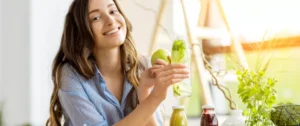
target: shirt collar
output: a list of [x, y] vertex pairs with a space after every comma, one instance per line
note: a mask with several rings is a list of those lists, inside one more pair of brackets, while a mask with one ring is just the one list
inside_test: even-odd
[[[124, 71], [125, 76], [124, 85], [123, 92], [123, 96], [127, 96], [127, 95], [133, 87], [133, 86], [129, 81], [127, 77], [125, 72]], [[95, 66], [96, 71], [95, 69], [96, 74], [95, 72], [96, 77], [98, 80], [99, 81], [104, 82], [104, 80], [103, 76], [100, 71], [96, 65], [97, 64], [94, 64]]]
[[103, 75], [101, 73], [99, 69], [95, 63], [94, 65], [96, 70], [95, 71], [96, 73], [95, 74], [97, 78], [98, 79], [102, 81], [104, 81]]

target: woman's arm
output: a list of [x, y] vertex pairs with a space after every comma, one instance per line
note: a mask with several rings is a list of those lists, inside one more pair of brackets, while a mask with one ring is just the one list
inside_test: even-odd
[[[88, 98], [84, 92], [84, 90], [80, 88], [77, 88], [76, 91], [72, 92], [60, 90], [59, 95], [60, 101], [65, 111], [68, 115], [71, 121], [74, 126], [83, 126], [84, 124], [88, 125], [99, 126], [108, 126], [107, 120], [105, 120]], [[158, 98], [150, 95], [145, 99], [127, 116], [123, 119], [113, 125], [116, 126], [138, 126], [153, 125], [153, 123], [146, 124], [151, 120], [155, 122], [157, 121], [153, 118], [152, 119], [150, 118], [154, 116], [154, 113], [161, 102], [163, 98]], [[68, 81], [75, 85], [79, 83], [73, 79]]]
[[[140, 87], [139, 85], [138, 90], [139, 102], [142, 103], [150, 94], [154, 85], [155, 81], [153, 82], [151, 78], [155, 77], [154, 73], [153, 72], [158, 69], [159, 69], [164, 66], [166, 66], [169, 64], [163, 60], [158, 59], [158, 60], [155, 61], [155, 65], [153, 67], [151, 64], [151, 60], [145, 56], [142, 56], [143, 61], [142, 59], [141, 61], [145, 63], [146, 69], [142, 76], [140, 82]], [[165, 120], [163, 120], [162, 113], [161, 113], [158, 108], [157, 110], [153, 115], [146, 125], [147, 126], [163, 126]], [[169, 58], [170, 61], [171, 59], [171, 57], [167, 57]]]
[[[61, 87], [59, 93], [59, 99], [62, 106], [69, 117], [73, 125], [77, 126], [81, 126], [85, 124], [89, 125], [98, 126], [106, 126], [109, 124], [98, 111], [94, 105], [92, 104], [84, 90], [79, 80], [74, 77], [74, 73], [68, 68], [64, 67], [62, 76], [61, 81]], [[186, 75], [187, 71], [183, 69], [184, 66], [177, 64], [172, 65], [168, 66], [157, 72], [158, 74], [156, 78], [156, 84], [148, 97], [144, 100], [127, 116], [115, 124], [113, 126], [122, 126], [126, 125], [133, 126], [143, 126], [147, 124], [162, 101], [165, 99], [166, 95], [167, 89], [172, 83], [176, 83], [188, 77], [184, 75]]]
[[[155, 120], [152, 118], [154, 115], [154, 113], [162, 101], [162, 99], [157, 98], [150, 95], [147, 98], [135, 108], [130, 114], [120, 121], [113, 126], [124, 126], [125, 124], [129, 126], [141, 126], [150, 125], [153, 123], [156, 125], [155, 123]], [[154, 121], [154, 122], [153, 122], [149, 124], [150, 119], [151, 120]]]
[[[152, 116], [153, 118], [154, 113], [160, 104], [166, 97], [168, 87], [173, 84], [176, 83], [180, 82], [184, 79], [188, 78], [188, 71], [186, 70], [184, 65], [178, 64], [172, 64], [164, 67], [160, 69], [158, 69], [154, 72], [158, 75], [155, 78], [155, 85], [149, 96], [144, 100], [126, 117], [114, 125], [115, 126], [121, 126], [125, 125], [136, 126], [142, 126], [146, 125], [149, 121], [153, 119]], [[148, 79], [147, 83], [151, 82], [151, 79]]]
[[[148, 84], [142, 84], [145, 83], [151, 83], [151, 80], [150, 82], [140, 81], [140, 86], [138, 88], [138, 95], [139, 103], [145, 102], [144, 101], [150, 94], [152, 89], [146, 86], [143, 86]], [[152, 69], [151, 60], [149, 57], [145, 56], [141, 56], [139, 60], [143, 63], [145, 67], [145, 71], [148, 72], [148, 76], [146, 77], [151, 78], [149, 68]], [[159, 116], [158, 118], [155, 114], [155, 112], [152, 117], [149, 120], [146, 125], [147, 126], [162, 126], [163, 124], [163, 120], [159, 120]], [[167, 65], [167, 63], [163, 62], [158, 62], [163, 64], [160, 65]], [[142, 77], [141, 79], [143, 80], [144, 78]], [[158, 110], [157, 108], [156, 110]], [[161, 122], [158, 122], [159, 121]]]
[[[150, 83], [155, 83], [146, 79], [146, 81], [145, 82], [145, 77], [148, 78], [153, 78], [153, 76], [151, 76], [151, 70], [153, 70], [151, 63], [151, 59], [149, 57], [145, 56], [142, 56], [138, 59], [144, 64], [145, 68], [145, 71], [144, 76], [141, 77], [140, 84], [138, 88], [138, 93], [139, 103], [145, 102], [143, 101], [150, 95], [152, 88], [154, 85]], [[157, 108], [156, 111], [153, 115], [149, 120], [146, 125], [147, 126], [163, 126], [164, 123], [162, 117], [160, 119], [161, 114], [158, 110]], [[161, 65], [165, 66], [169, 63], [159, 60], [155, 62], [157, 65]], [[149, 84], [153, 86], [146, 86], [144, 85], [149, 85]], [[148, 83], [148, 84], [144, 84], [147, 83]], [[170, 56], [169, 58], [171, 58]], [[145, 75], [146, 73], [146, 77]]]
[[[139, 90], [138, 97], [139, 95], [139, 103], [144, 103], [146, 98], [150, 95], [151, 91], [151, 90], [150, 88], [146, 88], [142, 86], [140, 86], [138, 90]], [[154, 113], [147, 123], [146, 126], [160, 126], [163, 124], [159, 125], [156, 115], [155, 117], [155, 113]]]

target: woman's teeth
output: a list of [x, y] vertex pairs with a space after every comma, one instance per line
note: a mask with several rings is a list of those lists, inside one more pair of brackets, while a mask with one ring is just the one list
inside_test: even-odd
[[109, 35], [114, 33], [118, 31], [120, 29], [116, 28], [110, 31], [105, 33], [104, 35]]

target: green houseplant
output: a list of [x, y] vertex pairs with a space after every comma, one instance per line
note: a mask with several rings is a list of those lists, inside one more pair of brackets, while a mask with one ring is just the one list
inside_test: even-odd
[[[271, 113], [275, 111], [274, 106], [277, 99], [277, 93], [274, 86], [277, 84], [278, 80], [267, 76], [266, 72], [272, 59], [273, 59], [274, 54], [271, 50], [276, 44], [285, 42], [287, 41], [282, 41], [275, 36], [267, 36], [267, 30], [262, 40], [266, 42], [258, 43], [251, 46], [257, 53], [256, 59], [247, 61], [252, 63], [251, 67], [247, 68], [242, 67], [238, 68], [236, 73], [238, 81], [237, 93], [241, 100], [244, 105], [245, 105], [246, 109], [244, 109], [244, 114], [247, 118], [245, 122], [246, 126], [275, 126], [271, 119]], [[233, 61], [236, 58], [232, 58]]]
[[274, 88], [275, 83], [277, 83], [277, 80], [270, 78], [266, 76], [264, 71], [253, 72], [253, 71], [246, 69], [244, 70], [237, 71], [238, 79], [239, 83], [238, 90], [237, 92], [242, 100], [242, 101], [247, 107], [247, 108], [244, 112], [244, 113], [247, 117], [246, 122], [246, 126], [272, 126], [274, 125], [272, 121], [271, 120], [271, 116], [270, 114], [273, 109], [273, 104], [275, 103], [276, 99], [276, 92]]

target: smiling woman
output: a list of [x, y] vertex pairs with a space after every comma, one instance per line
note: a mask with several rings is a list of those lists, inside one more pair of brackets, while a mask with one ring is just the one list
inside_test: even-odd
[[[133, 40], [131, 36], [132, 28], [130, 23], [120, 8], [117, 0], [74, 0], [66, 16], [65, 24], [60, 46], [57, 54], [53, 62], [52, 77], [54, 84], [50, 105], [50, 117], [47, 122], [47, 125], [56, 126], [64, 125], [71, 126], [81, 126], [85, 125], [102, 126], [109, 126], [113, 125], [118, 126], [131, 125], [129, 126], [156, 125], [164, 125], [159, 111], [159, 105], [166, 97], [168, 87], [175, 83], [181, 82], [184, 79], [188, 78], [188, 72], [185, 65], [181, 64], [176, 64], [170, 65], [162, 60], [157, 60], [154, 66], [147, 66], [148, 59], [142, 56], [138, 56]], [[65, 122], [62, 122], [62, 117], [64, 117]], [[151, 73], [158, 75], [154, 77]]]
[[[124, 42], [126, 34], [127, 28], [126, 30], [126, 25], [124, 17], [119, 13], [117, 6], [113, 3], [107, 4], [109, 5], [103, 4], [100, 3], [103, 1], [95, 0], [91, 0], [91, 3], [94, 3], [89, 5], [89, 19], [91, 27], [95, 40], [96, 41], [95, 46], [100, 48], [113, 47], [118, 46]], [[109, 14], [104, 14], [107, 13]]]

